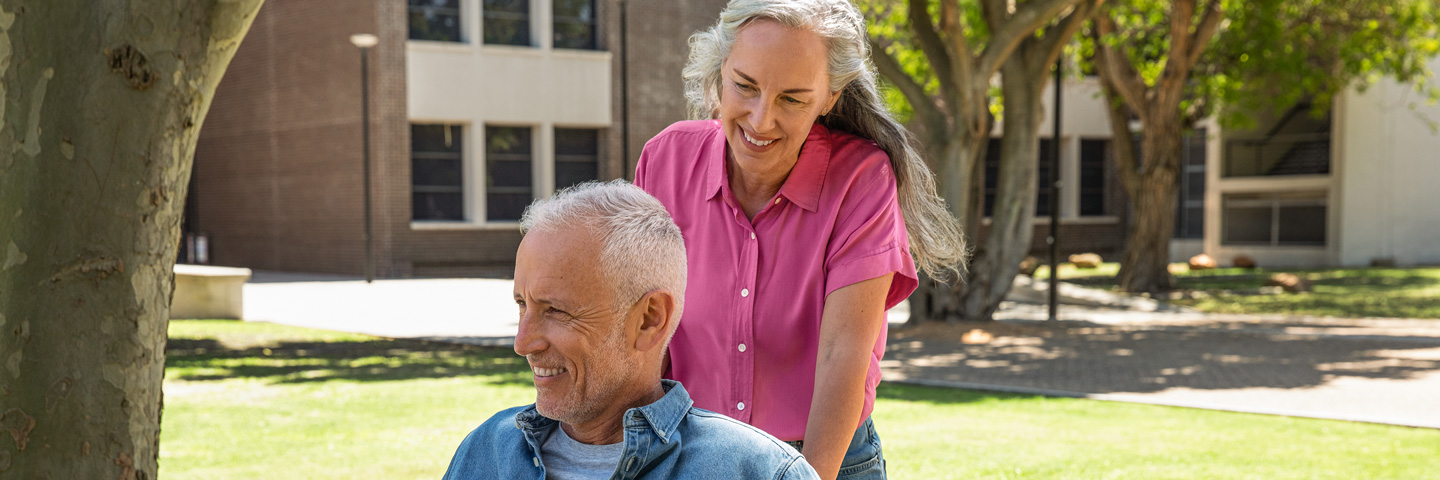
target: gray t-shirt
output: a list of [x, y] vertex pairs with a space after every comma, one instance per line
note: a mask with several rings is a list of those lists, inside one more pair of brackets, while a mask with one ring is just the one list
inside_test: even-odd
[[561, 426], [557, 425], [555, 430], [541, 447], [541, 457], [544, 463], [547, 479], [561, 480], [582, 479], [609, 479], [617, 469], [623, 452], [624, 442], [605, 445], [593, 445], [581, 443], [569, 437]]

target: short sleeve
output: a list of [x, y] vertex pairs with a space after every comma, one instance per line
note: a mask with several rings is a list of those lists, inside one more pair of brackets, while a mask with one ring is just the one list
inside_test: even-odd
[[899, 208], [895, 181], [888, 164], [879, 168], [883, 173], [866, 177], [851, 191], [846, 194], [834, 233], [827, 248], [825, 296], [840, 288], [891, 273], [895, 274], [886, 298], [886, 309], [892, 308], [911, 294], [919, 284], [910, 252], [902, 213]]

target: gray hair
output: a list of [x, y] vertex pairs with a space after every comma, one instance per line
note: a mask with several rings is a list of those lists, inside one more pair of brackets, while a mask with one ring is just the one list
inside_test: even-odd
[[525, 209], [520, 222], [522, 233], [538, 230], [589, 228], [601, 245], [600, 262], [604, 277], [610, 282], [615, 301], [615, 307], [621, 311], [649, 292], [662, 289], [675, 295], [676, 309], [672, 318], [678, 320], [682, 311], [686, 279], [687, 259], [682, 233], [662, 203], [643, 190], [622, 180], [609, 182], [586, 182], [564, 189], [547, 199], [537, 200]]
[[807, 30], [818, 34], [827, 46], [830, 90], [842, 93], [831, 111], [819, 120], [822, 125], [872, 140], [889, 155], [897, 181], [898, 199], [917, 266], [933, 278], [944, 279], [963, 272], [967, 251], [960, 226], [936, 191], [934, 176], [913, 144], [914, 138], [889, 112], [877, 87], [875, 70], [871, 62], [867, 28], [859, 9], [848, 0], [731, 0], [714, 26], [694, 34], [689, 39], [690, 53], [683, 75], [691, 119], [709, 119], [718, 117], [722, 67], [741, 28], [756, 19], [770, 19], [790, 28]]

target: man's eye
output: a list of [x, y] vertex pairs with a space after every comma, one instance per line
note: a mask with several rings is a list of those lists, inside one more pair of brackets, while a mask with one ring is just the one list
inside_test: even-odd
[[569, 313], [562, 310], [557, 309], [553, 308], [550, 308], [549, 311], [550, 314], [554, 314], [562, 316], [569, 317], [570, 315]]

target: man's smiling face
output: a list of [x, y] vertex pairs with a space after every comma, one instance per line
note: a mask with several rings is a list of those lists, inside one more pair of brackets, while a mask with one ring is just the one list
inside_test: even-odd
[[612, 288], [601, 270], [600, 243], [587, 227], [575, 226], [532, 231], [526, 234], [517, 252], [514, 298], [519, 308], [519, 329], [515, 343], [515, 352], [526, 357], [533, 371], [537, 395], [537, 408], [542, 415], [571, 425], [582, 424], [602, 416], [626, 391], [631, 369], [625, 366], [631, 362], [630, 342], [622, 318], [626, 311], [615, 308]]

